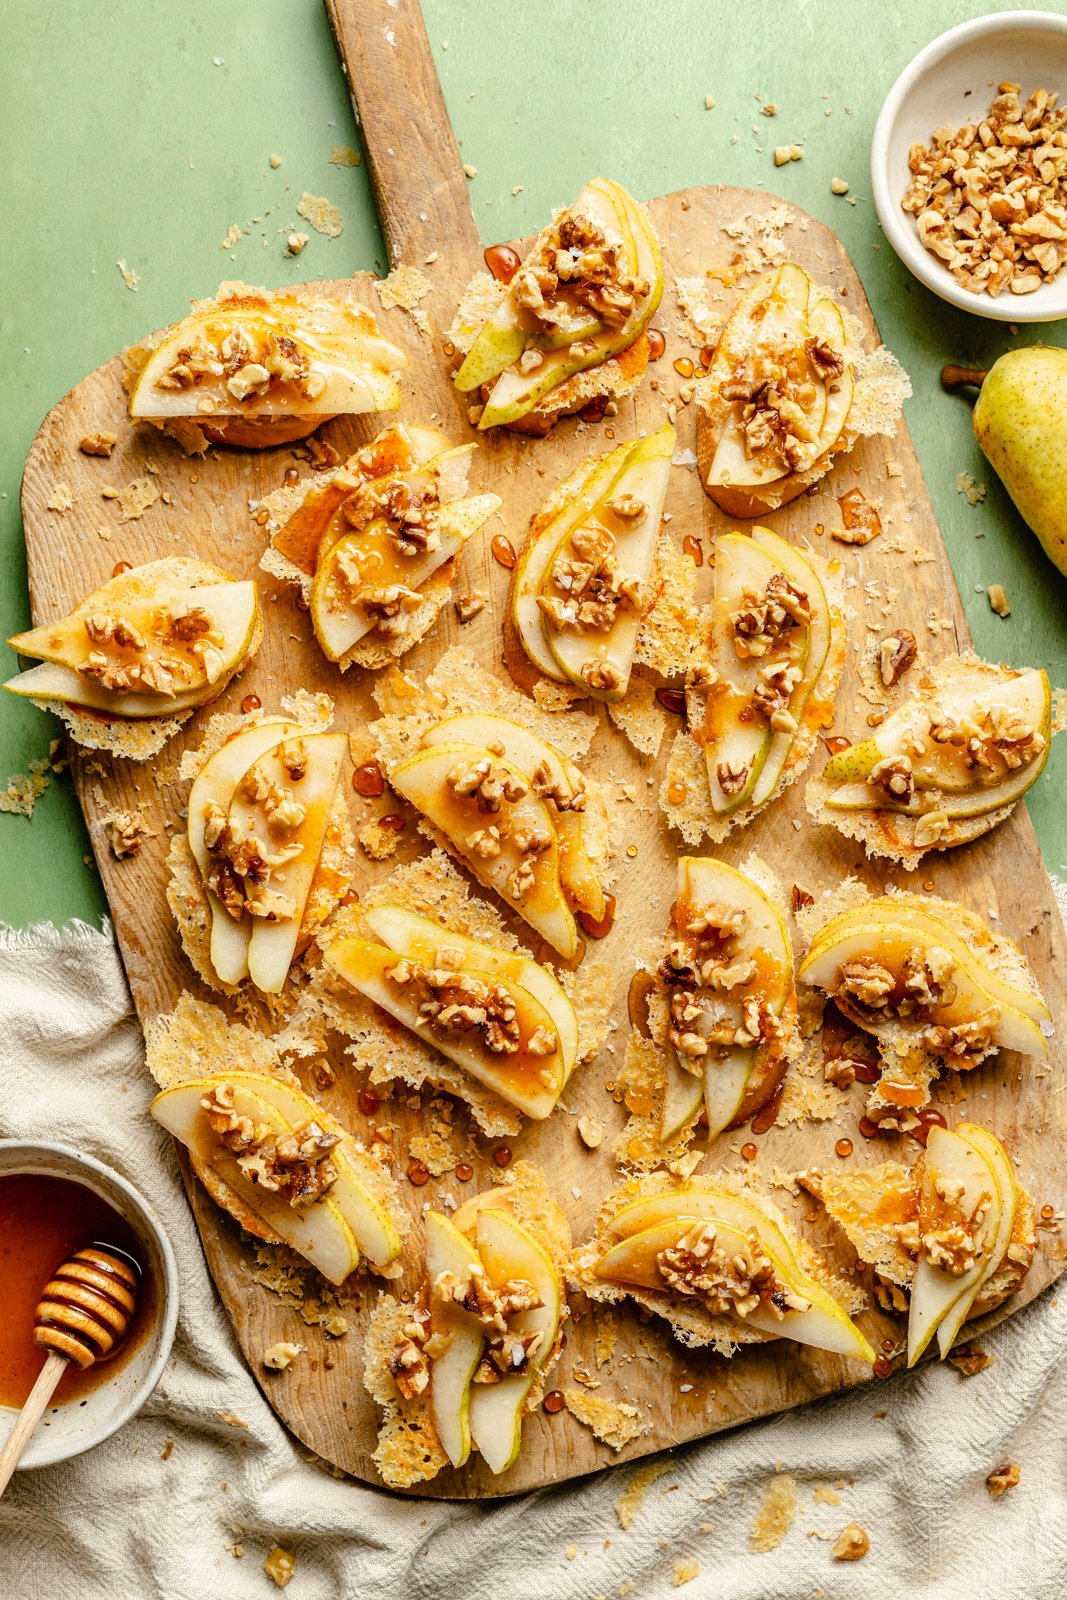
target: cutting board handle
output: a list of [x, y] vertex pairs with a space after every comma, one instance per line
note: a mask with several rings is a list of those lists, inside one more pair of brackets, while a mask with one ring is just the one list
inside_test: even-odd
[[460, 158], [448, 115], [418, 0], [324, 0], [361, 129], [372, 184], [391, 268], [401, 262], [418, 266], [433, 250], [479, 254], [481, 246]]

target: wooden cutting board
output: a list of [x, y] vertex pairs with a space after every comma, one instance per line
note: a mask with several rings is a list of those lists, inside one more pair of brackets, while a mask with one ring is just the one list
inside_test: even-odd
[[[122, 560], [137, 564], [167, 554], [195, 554], [262, 583], [268, 630], [257, 660], [219, 702], [231, 711], [252, 690], [269, 706], [301, 685], [332, 694], [342, 729], [375, 715], [371, 676], [355, 668], [342, 678], [317, 651], [306, 615], [257, 567], [265, 538], [248, 510], [294, 465], [289, 448], [257, 454], [222, 451], [194, 461], [154, 431], [127, 424], [118, 357], [83, 381], [47, 415], [27, 461], [22, 497], [34, 622], [67, 613]], [[430, 281], [428, 335], [400, 308], [382, 313], [373, 276], [356, 274], [362, 296], [409, 358], [402, 415], [469, 438], [465, 402], [453, 392], [442, 344], [458, 296], [483, 254], [416, 0], [327, 0], [353, 92], [392, 263], [417, 265]], [[761, 193], [708, 186], [649, 202], [663, 245], [668, 288], [656, 321], [667, 337], [667, 352], [613, 420], [588, 426], [566, 421], [545, 441], [498, 433], [479, 439], [471, 491], [498, 491], [504, 507], [463, 556], [467, 583], [492, 595], [489, 608], [462, 630], [449, 609], [404, 667], [419, 679], [451, 642], [463, 642], [486, 668], [501, 675], [501, 626], [508, 575], [490, 556], [489, 539], [502, 530], [519, 546], [531, 512], [581, 458], [658, 425], [683, 384], [671, 362], [697, 352], [683, 340], [673, 280], [731, 262], [736, 246], [723, 227], [783, 204]], [[864, 640], [867, 620], [911, 628], [931, 658], [970, 644], [967, 625], [914, 451], [903, 423], [895, 439], [863, 441], [817, 492], [766, 520], [786, 537], [840, 557], [850, 581], [851, 639]], [[330, 1345], [295, 1309], [254, 1280], [255, 1247], [185, 1172], [187, 1189], [213, 1276], [247, 1358], [269, 1401], [297, 1437], [326, 1460], [373, 1483], [377, 1414], [361, 1385], [362, 1327], [378, 1287], [359, 1279], [346, 1308], [353, 1331]], [[586, 1151], [564, 1111], [512, 1141], [513, 1152], [543, 1165], [579, 1240], [587, 1236], [599, 1200], [616, 1182], [609, 1151], [624, 1114], [606, 1090], [621, 1062], [633, 949], [663, 928], [681, 845], [662, 824], [654, 800], [671, 729], [658, 762], [637, 757], [605, 717], [588, 759], [588, 771], [635, 785], [636, 803], [620, 802], [630, 850], [619, 858], [618, 921], [595, 953], [616, 968], [615, 1042], [574, 1076], [567, 1105], [609, 1123], [600, 1151]], [[875, 892], [887, 883], [928, 888], [972, 908], [1021, 944], [1063, 1028], [1067, 945], [1025, 806], [990, 836], [910, 874], [867, 863], [858, 847], [807, 821], [800, 782], [719, 852], [733, 864], [755, 848], [784, 880], [818, 892], [854, 871]], [[856, 1381], [856, 1365], [784, 1342], [753, 1348], [733, 1360], [681, 1352], [663, 1331], [625, 1315], [613, 1359], [595, 1368], [593, 1316], [577, 1304], [554, 1387], [569, 1388], [575, 1369], [597, 1376], [597, 1396], [636, 1403], [651, 1427], [621, 1454], [626, 1460], [793, 1406]], [[167, 836], [180, 826], [186, 788], [172, 778], [181, 750], [200, 741], [204, 712], [147, 767], [72, 751], [72, 768], [141, 1023], [174, 1006], [184, 988], [210, 999], [187, 966], [164, 897]], [[966, 1076], [960, 1111], [988, 1124], [1006, 1139], [1037, 1202], [1062, 1206], [1067, 1165], [1067, 1110], [1057, 1072], [1005, 1054]], [[478, 1464], [443, 1473], [417, 1493], [454, 1498], [508, 1494], [583, 1474], [618, 1459], [569, 1414], [537, 1413], [527, 1418], [519, 1463], [500, 1480]], [[909, 1139], [865, 1141], [856, 1130], [865, 1091], [858, 1085], [837, 1121], [773, 1129], [758, 1139], [761, 1172], [835, 1163], [833, 1144], [844, 1134], [854, 1139], [856, 1164], [918, 1154]], [[862, 287], [841, 245], [826, 227], [790, 207], [785, 247], [877, 335]], [[414, 1218], [446, 1192], [461, 1198], [486, 1184], [494, 1146], [485, 1143], [471, 1183], [448, 1176], [416, 1189], [403, 1178], [408, 1138], [420, 1119], [399, 1102], [384, 1102], [374, 1121], [394, 1124], [402, 1187]], [[703, 535], [705, 545], [730, 525], [703, 494], [694, 469], [676, 466], [666, 500], [674, 536]], [[858, 485], [880, 508], [887, 533], [864, 548], [847, 548], [815, 533], [841, 524], [835, 497]], [[156, 833], [133, 858], [116, 862], [105, 845], [101, 817], [140, 804]], [[1057, 1231], [1042, 1231], [1037, 1259], [1019, 1295], [983, 1326], [1025, 1305], [1064, 1270], [1064, 1246]], [[147, 475], [166, 492], [139, 519], [120, 524], [101, 490]], [[357, 1102], [360, 1079], [336, 1054], [337, 1080], [322, 1098], [358, 1134], [368, 1128]], [[867, 732], [851, 648], [834, 731], [859, 738]], [[345, 457], [389, 419], [337, 420], [321, 433]], [[284, 1374], [266, 1374], [260, 1357], [279, 1338], [304, 1344], [308, 1351]], [[110, 462], [80, 455], [79, 438], [101, 428], [120, 435]], [[738, 1168], [745, 1133], [722, 1136], [705, 1166]], [[679, 450], [693, 449], [695, 414], [678, 406]], [[875, 1344], [900, 1329], [874, 1313], [863, 1324]], [[73, 511], [48, 510], [56, 482], [70, 485]], [[357, 889], [388, 872], [359, 856]], [[829, 1238], [823, 1218], [797, 1211], [816, 1243]], [[403, 1286], [417, 1282], [419, 1228]], [[867, 597], [894, 595], [885, 620]]]

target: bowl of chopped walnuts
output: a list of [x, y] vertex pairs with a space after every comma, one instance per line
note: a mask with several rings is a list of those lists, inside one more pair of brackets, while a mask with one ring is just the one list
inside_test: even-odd
[[921, 282], [946, 301], [983, 317], [1017, 323], [1067, 318], [1067, 16], [1031, 10], [978, 17], [941, 35], [922, 50], [897, 79], [880, 110], [872, 141], [872, 190], [881, 227], [901, 260]]

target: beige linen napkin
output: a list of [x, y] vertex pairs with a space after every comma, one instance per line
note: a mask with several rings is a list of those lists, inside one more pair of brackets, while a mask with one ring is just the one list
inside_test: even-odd
[[[680, 1579], [684, 1600], [891, 1600], [904, 1595], [934, 1600], [1060, 1600], [1067, 1590], [1067, 1296], [1052, 1292], [987, 1338], [996, 1364], [971, 1379], [935, 1366], [659, 1457], [515, 1500], [476, 1506], [409, 1500], [332, 1476], [307, 1461], [262, 1398], [242, 1360], [208, 1276], [169, 1141], [147, 1115], [151, 1090], [120, 964], [110, 937], [83, 927], [0, 935], [0, 1136], [41, 1136], [73, 1143], [119, 1169], [154, 1201], [171, 1235], [181, 1272], [182, 1310], [173, 1360], [142, 1414], [100, 1448], [62, 1466], [18, 1474], [0, 1505], [0, 1600], [252, 1600], [276, 1592], [262, 1561], [276, 1542], [298, 1558], [286, 1600], [440, 1600], [609, 1600], [673, 1595]], [[871, 1553], [856, 1565], [832, 1561], [831, 1542], [853, 1520], [868, 1530]], [[769, 1491], [785, 1510], [775, 1549], [749, 1548]], [[1006, 1459], [1021, 1463], [1020, 1485], [996, 1501], [987, 1494], [985, 1476]], [[247, 1431], [225, 1423], [222, 1412], [243, 1418]]]

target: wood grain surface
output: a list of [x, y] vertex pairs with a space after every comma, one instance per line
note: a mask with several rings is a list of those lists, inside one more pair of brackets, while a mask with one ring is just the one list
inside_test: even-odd
[[[232, 711], [251, 690], [270, 708], [298, 685], [332, 694], [342, 729], [375, 715], [371, 675], [354, 668], [343, 677], [323, 658], [291, 593], [258, 570], [265, 537], [248, 510], [295, 464], [290, 448], [256, 454], [221, 450], [193, 461], [153, 430], [128, 425], [117, 358], [82, 381], [46, 418], [27, 461], [22, 497], [34, 622], [66, 613], [122, 559], [136, 564], [167, 554], [197, 554], [262, 585], [268, 629], [259, 657], [218, 703]], [[470, 437], [465, 402], [453, 392], [442, 342], [460, 289], [481, 262], [473, 223], [462, 223], [454, 172], [422, 186], [421, 144], [443, 139], [441, 99], [420, 58], [398, 65], [369, 34], [389, 28], [417, 53], [421, 24], [411, 3], [330, 4], [380, 185], [391, 186], [386, 238], [417, 266], [431, 253], [428, 336], [399, 308], [380, 314], [384, 333], [408, 351], [402, 417], [443, 426], [458, 442]], [[681, 340], [673, 278], [728, 264], [735, 248], [722, 226], [782, 203], [755, 191], [706, 187], [649, 202], [663, 245], [668, 288], [656, 321], [667, 337], [666, 354], [615, 418], [595, 426], [565, 421], [544, 441], [498, 433], [478, 441], [471, 492], [497, 491], [504, 506], [464, 552], [461, 581], [491, 595], [490, 606], [462, 630], [448, 607], [432, 635], [404, 662], [411, 677], [422, 677], [450, 642], [463, 642], [486, 668], [502, 676], [500, 637], [508, 574], [490, 557], [490, 538], [502, 530], [520, 544], [531, 512], [582, 457], [659, 425], [682, 385], [671, 361], [696, 352]], [[637, 798], [622, 817], [634, 855], [620, 855], [617, 924], [593, 955], [611, 960], [617, 973], [614, 1042], [576, 1073], [566, 1093], [567, 1108], [510, 1141], [514, 1154], [539, 1161], [568, 1213], [576, 1241], [587, 1236], [600, 1199], [616, 1182], [609, 1149], [624, 1116], [607, 1089], [621, 1061], [633, 949], [664, 926], [680, 846], [655, 809], [662, 759], [639, 758], [604, 717], [587, 762], [588, 771], [635, 784]], [[865, 440], [817, 492], [765, 520], [781, 534], [840, 556], [851, 579], [852, 639], [864, 638], [864, 584], [898, 592], [889, 623], [912, 628], [932, 659], [969, 644], [966, 623], [911, 442], [902, 424], [895, 440]], [[207, 1260], [252, 1370], [279, 1416], [319, 1456], [372, 1483], [377, 1415], [361, 1384], [361, 1329], [378, 1287], [360, 1277], [345, 1297], [352, 1333], [332, 1342], [254, 1279], [255, 1247], [186, 1174]], [[756, 849], [787, 883], [819, 892], [853, 871], [870, 887], [924, 885], [973, 909], [1021, 944], [1063, 1029], [1066, 940], [1024, 806], [995, 833], [912, 874], [865, 862], [860, 847], [808, 822], [799, 783], [717, 852], [731, 864]], [[73, 751], [72, 766], [141, 1023], [174, 1006], [183, 988], [209, 999], [186, 963], [164, 899], [167, 836], [181, 826], [185, 789], [173, 776], [181, 750], [196, 745], [209, 712], [203, 712], [147, 767]], [[683, 1352], [656, 1326], [625, 1315], [614, 1358], [598, 1370], [599, 1395], [638, 1404], [651, 1429], [621, 1453], [626, 1460], [765, 1415], [864, 1380], [863, 1366], [786, 1343], [754, 1347], [732, 1360]], [[965, 1076], [960, 1110], [1004, 1136], [1036, 1201], [1061, 1204], [1067, 1167], [1067, 1115], [1056, 1072], [1006, 1054]], [[508, 1494], [576, 1476], [618, 1459], [568, 1414], [537, 1413], [527, 1417], [520, 1459], [499, 1479], [478, 1464], [443, 1473], [416, 1493], [457, 1498]], [[863, 1140], [856, 1131], [865, 1092], [858, 1084], [838, 1121], [772, 1129], [758, 1139], [761, 1171], [834, 1163], [834, 1140], [853, 1137], [857, 1164], [916, 1155], [910, 1139]], [[877, 333], [857, 274], [833, 234], [796, 210], [784, 236], [789, 253], [841, 296], [873, 340]], [[705, 497], [692, 467], [675, 467], [666, 497], [672, 535], [703, 534], [706, 547], [729, 523]], [[822, 542], [814, 527], [840, 525], [834, 499], [857, 485], [880, 505], [889, 536], [857, 549]], [[418, 1189], [401, 1180], [415, 1223], [404, 1290], [418, 1282], [421, 1208], [448, 1193], [461, 1199], [486, 1183], [494, 1144], [483, 1141], [470, 1184], [449, 1175]], [[107, 849], [100, 820], [113, 809], [141, 805], [156, 834], [135, 857], [116, 862]], [[121, 527], [100, 491], [148, 474], [171, 495]], [[594, 1371], [592, 1315], [577, 1303], [553, 1386], [567, 1388], [576, 1369]], [[981, 1327], [1024, 1305], [1064, 1270], [1060, 1234], [1041, 1231], [1038, 1257], [1020, 1293]], [[359, 1134], [369, 1127], [356, 1102], [361, 1079], [337, 1049], [326, 1104]], [[851, 649], [834, 731], [861, 738], [867, 729]], [[393, 1124], [400, 1175], [419, 1115], [401, 1098], [384, 1102], [372, 1122]], [[321, 433], [344, 457], [389, 419], [338, 419]], [[795, 1201], [800, 1227], [842, 1267], [845, 1258], [817, 1212]], [[261, 1354], [279, 1338], [308, 1348], [286, 1373], [265, 1373]], [[80, 455], [77, 440], [100, 428], [120, 435], [110, 462]], [[582, 1112], [605, 1119], [610, 1133], [596, 1153], [585, 1150], [574, 1129]], [[705, 1167], [739, 1168], [741, 1134], [719, 1139]], [[861, 1319], [873, 1344], [900, 1329], [874, 1312]], [[679, 452], [693, 449], [694, 411], [678, 408]], [[73, 511], [47, 510], [56, 482], [70, 485]], [[359, 857], [357, 889], [388, 872]], [[380, 311], [373, 276], [355, 278], [367, 306]], [[429, 219], [405, 233], [404, 205]], [[402, 77], [423, 99], [398, 99]], [[419, 850], [410, 824], [401, 854]], [[926, 626], [929, 616], [946, 620], [935, 636]], [[902, 534], [909, 553], [886, 550]], [[354, 822], [364, 813], [349, 789]], [[529, 946], [528, 929], [509, 923]]]

